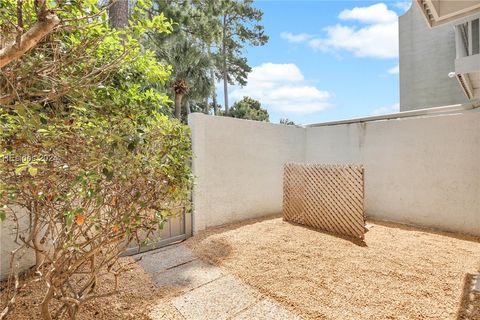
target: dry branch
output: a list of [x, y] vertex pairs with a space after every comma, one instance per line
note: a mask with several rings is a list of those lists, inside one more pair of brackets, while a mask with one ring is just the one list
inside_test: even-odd
[[47, 13], [44, 17], [32, 26], [27, 32], [22, 35], [20, 39], [20, 43], [15, 42], [11, 44], [0, 50], [0, 68], [2, 68], [11, 62], [19, 58], [26, 52], [32, 48], [38, 43], [47, 35], [60, 23], [60, 19], [56, 15], [52, 13]]

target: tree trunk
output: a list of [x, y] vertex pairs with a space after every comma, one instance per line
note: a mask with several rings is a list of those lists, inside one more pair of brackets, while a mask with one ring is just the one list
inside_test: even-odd
[[[225, 111], [225, 115], [228, 115], [229, 111], [228, 98], [228, 76], [226, 70], [226, 66], [224, 66], [223, 76], [224, 92], [224, 97]], [[227, 64], [225, 63], [224, 63], [225, 65]]]
[[182, 99], [184, 95], [176, 93], [175, 96], [175, 118], [181, 120], [181, 107]]
[[109, 20], [110, 25], [114, 28], [119, 29], [123, 28], [128, 26], [128, 0], [110, 0], [110, 6], [108, 10]]
[[229, 111], [228, 100], [228, 80], [227, 65], [226, 34], [226, 15], [224, 15], [223, 18], [223, 30], [222, 47], [223, 69], [222, 71], [223, 73], [224, 97], [225, 113], [225, 115], [228, 115]]
[[185, 104], [186, 110], [187, 115], [191, 113], [190, 103], [191, 102], [187, 100]]
[[[210, 74], [213, 84], [212, 94], [213, 112], [214, 115], [217, 115], [218, 112], [217, 107], [216, 96], [215, 77], [214, 68], [213, 66], [210, 70]], [[211, 53], [210, 44], [208, 47], [208, 53], [209, 57], [211, 57]]]
[[30, 211], [33, 217], [33, 224], [31, 230], [31, 234], [32, 244], [34, 249], [36, 261], [36, 267], [37, 271], [43, 264], [45, 260], [45, 249], [43, 244], [41, 240], [42, 236], [40, 233], [40, 224], [39, 220], [40, 220], [39, 214], [37, 210], [37, 203], [33, 202], [31, 205]]
[[209, 100], [208, 95], [205, 99], [204, 103], [205, 103], [204, 109], [204, 113], [208, 115], [209, 113], [209, 107], [208, 102]]
[[214, 110], [214, 115], [217, 115], [218, 114], [218, 110], [216, 98], [216, 95], [215, 88], [213, 94], [212, 98]]
[[51, 320], [52, 318], [49, 308], [49, 304], [53, 297], [54, 293], [54, 289], [52, 285], [51, 284], [48, 288], [40, 305], [41, 314], [43, 319], [46, 320]]

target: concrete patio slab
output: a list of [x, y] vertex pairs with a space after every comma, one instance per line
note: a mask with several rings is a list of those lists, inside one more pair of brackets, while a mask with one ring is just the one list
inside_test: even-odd
[[178, 310], [166, 299], [167, 300], [161, 300], [158, 304], [153, 307], [149, 314], [149, 317], [153, 320], [186, 320]]
[[269, 299], [264, 299], [259, 302], [241, 312], [237, 315], [232, 318], [232, 320], [249, 320], [253, 319], [260, 320], [301, 320], [301, 318], [292, 313], [281, 306], [275, 302]]
[[194, 260], [173, 268], [158, 272], [152, 274], [152, 280], [158, 287], [167, 286], [171, 286], [176, 287], [182, 291], [188, 291], [219, 278], [224, 275], [223, 271], [219, 268], [205, 263], [200, 260]]
[[142, 258], [138, 263], [150, 274], [155, 285], [159, 287], [169, 287], [172, 291], [172, 297], [163, 299], [154, 306], [150, 313], [150, 317], [154, 320], [160, 319], [177, 320], [215, 320], [230, 319], [234, 320], [245, 319], [265, 319], [296, 320], [300, 319], [270, 299], [265, 299], [258, 291], [243, 283], [237, 278], [218, 267], [201, 260], [189, 249], [181, 244], [166, 248], [141, 254]]
[[186, 263], [197, 259], [189, 249], [183, 245], [175, 245], [164, 248], [154, 251], [144, 253], [140, 255], [141, 259], [138, 263], [144, 268], [144, 270], [150, 273], [155, 273], [163, 271]]
[[186, 319], [205, 320], [215, 319], [216, 320], [228, 319], [245, 309], [254, 304], [261, 299], [261, 295], [257, 292], [249, 287], [243, 284], [233, 276], [227, 275], [189, 292], [183, 295], [173, 299], [172, 303], [176, 308]]

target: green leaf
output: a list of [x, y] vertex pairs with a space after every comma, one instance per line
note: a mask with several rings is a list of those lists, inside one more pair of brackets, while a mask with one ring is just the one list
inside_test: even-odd
[[104, 198], [101, 196], [97, 196], [96, 199], [96, 204], [98, 205], [102, 205], [104, 202]]
[[6, 218], [6, 212], [4, 210], [0, 210], [0, 222], [3, 222]]
[[77, 106], [74, 106], [74, 110], [75, 109], [82, 112], [86, 112], [88, 110], [86, 108]]
[[73, 219], [74, 215], [73, 211], [69, 211], [71, 210], [67, 211], [64, 215], [66, 219], [66, 225], [69, 227], [71, 227], [73, 223]]
[[34, 177], [37, 175], [38, 171], [38, 169], [34, 167], [29, 167], [28, 170], [29, 174]]
[[94, 194], [94, 190], [92, 189], [88, 189], [86, 194], [87, 196], [87, 198], [91, 198]]
[[159, 229], [162, 230], [163, 230], [163, 229], [165, 225], [165, 222], [167, 221], [161, 221], [158, 226]]
[[18, 174], [22, 173], [27, 167], [26, 164], [22, 164], [16, 167], [18, 168], [15, 169], [15, 173]]

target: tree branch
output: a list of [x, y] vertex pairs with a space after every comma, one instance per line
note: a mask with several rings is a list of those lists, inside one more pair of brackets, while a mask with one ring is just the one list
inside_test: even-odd
[[21, 42], [21, 38], [23, 31], [23, 0], [17, 0], [17, 25], [16, 27], [17, 31], [16, 42], [17, 46], [19, 46]]
[[53, 13], [49, 13], [44, 16], [44, 19], [38, 21], [24, 34], [21, 37], [20, 43], [15, 42], [15, 43], [8, 45], [4, 48], [0, 50], [0, 68], [2, 68], [11, 62], [19, 58], [26, 52], [36, 45], [57, 26], [60, 22], [59, 18]]

